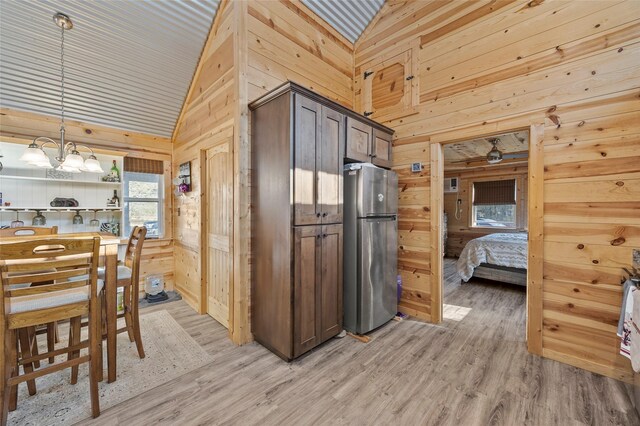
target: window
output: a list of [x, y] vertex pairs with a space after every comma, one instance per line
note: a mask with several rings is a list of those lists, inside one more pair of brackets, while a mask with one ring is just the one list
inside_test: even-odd
[[515, 229], [517, 225], [516, 214], [516, 179], [506, 179], [508, 180], [486, 181], [473, 182], [472, 191], [472, 226], [477, 227]]
[[125, 235], [129, 235], [133, 227], [138, 226], [145, 226], [147, 229], [147, 238], [159, 238], [163, 236], [163, 222], [162, 218], [163, 198], [163, 174], [132, 172], [124, 171], [124, 227]]

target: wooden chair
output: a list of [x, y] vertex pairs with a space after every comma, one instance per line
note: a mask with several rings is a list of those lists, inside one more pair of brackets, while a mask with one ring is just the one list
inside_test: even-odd
[[[3, 371], [0, 389], [2, 393], [2, 426], [6, 424], [8, 411], [17, 408], [17, 384], [87, 362], [90, 368], [90, 393], [93, 418], [100, 414], [99, 405], [98, 381], [101, 364], [101, 343], [100, 300], [98, 296], [104, 284], [97, 277], [100, 237], [89, 237], [79, 239], [41, 238], [15, 242], [0, 240], [0, 269], [2, 285], [2, 299], [0, 303], [0, 337], [4, 344], [0, 359]], [[78, 321], [86, 314], [89, 319], [89, 340], [74, 342], [72, 346], [37, 355], [19, 355], [17, 349], [17, 335], [16, 330], [63, 319]], [[35, 370], [28, 366], [35, 362], [52, 356], [72, 353], [83, 348], [90, 349], [87, 355], [75, 357]], [[41, 284], [18, 288], [14, 285], [25, 283]], [[70, 280], [79, 276], [87, 276], [85, 280]], [[24, 365], [24, 374], [20, 374], [19, 365]], [[42, 273], [43, 269], [55, 271]]]
[[[55, 344], [59, 342], [58, 335], [58, 329], [56, 321], [45, 324], [45, 328], [41, 328], [36, 330], [36, 326], [23, 330], [19, 330], [19, 338], [21, 343], [21, 347], [25, 345], [29, 342], [30, 350], [37, 355], [38, 351], [37, 338], [38, 334], [46, 333], [47, 337], [47, 345], [50, 352], [55, 349]], [[24, 226], [22, 227], [0, 229], [0, 238], [7, 237], [36, 236], [54, 235], [58, 234], [58, 226], [46, 227], [42, 227]], [[35, 386], [30, 385], [30, 395], [35, 394]], [[34, 367], [39, 368], [39, 362], [36, 362]], [[48, 363], [53, 363], [54, 359], [50, 358]], [[26, 348], [22, 348], [24, 351]]]
[[[127, 331], [130, 341], [136, 343], [137, 350], [140, 358], [144, 358], [145, 354], [142, 342], [139, 321], [139, 286], [140, 264], [141, 254], [147, 230], [144, 226], [135, 226], [130, 235], [125, 254], [124, 263], [117, 266], [117, 287], [124, 287], [124, 313], [118, 315], [118, 319], [124, 317], [126, 326], [118, 330], [118, 334]], [[104, 280], [104, 270], [101, 268], [98, 273], [98, 277]]]

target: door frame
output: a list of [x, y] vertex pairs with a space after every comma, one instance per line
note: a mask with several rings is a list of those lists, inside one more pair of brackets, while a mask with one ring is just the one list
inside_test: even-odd
[[[234, 159], [233, 140], [233, 128], [222, 131], [213, 136], [210, 141], [200, 148], [199, 153], [200, 179], [200, 198], [201, 202], [200, 211], [200, 287], [200, 313], [209, 315], [208, 310], [208, 301], [209, 293], [208, 278], [209, 274], [208, 257], [209, 246], [208, 237], [208, 223], [207, 219], [210, 206], [210, 202], [207, 188], [204, 183], [207, 182], [207, 152], [226, 142], [229, 146], [231, 180], [232, 188], [231, 194], [233, 199], [231, 202], [234, 205], [236, 194], [233, 188], [235, 181], [235, 174], [233, 170]], [[227, 329], [231, 337], [233, 333], [234, 303], [234, 238], [236, 219], [232, 208], [230, 227], [229, 250], [229, 268], [230, 274], [229, 278], [228, 323]]]
[[444, 145], [477, 138], [488, 137], [511, 132], [529, 131], [528, 186], [528, 199], [527, 203], [528, 219], [528, 260], [526, 298], [527, 309], [526, 324], [526, 337], [528, 352], [542, 355], [543, 302], [542, 298], [543, 278], [543, 227], [544, 147], [543, 143], [544, 133], [544, 124], [531, 124], [527, 127], [520, 127], [448, 140], [444, 137], [438, 137], [438, 140], [432, 140], [430, 147], [430, 208], [431, 230], [430, 234], [431, 288], [431, 318], [433, 323], [440, 323], [442, 319], [443, 299], [442, 295], [443, 239], [441, 230], [443, 225], [444, 161], [443, 149]]

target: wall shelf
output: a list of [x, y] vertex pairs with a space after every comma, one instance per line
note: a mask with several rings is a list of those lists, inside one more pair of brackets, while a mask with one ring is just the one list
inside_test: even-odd
[[43, 212], [77, 212], [75, 211], [84, 212], [121, 212], [123, 208], [119, 207], [16, 207], [6, 206], [0, 208], [0, 212], [36, 212], [37, 210]]
[[92, 181], [80, 180], [62, 179], [58, 179], [42, 177], [23, 176], [15, 175], [4, 175], [0, 174], [0, 179], [13, 179], [18, 180], [41, 181], [53, 182], [66, 183], [71, 183], [87, 185], [104, 185], [108, 186], [119, 187], [123, 182], [114, 182]]

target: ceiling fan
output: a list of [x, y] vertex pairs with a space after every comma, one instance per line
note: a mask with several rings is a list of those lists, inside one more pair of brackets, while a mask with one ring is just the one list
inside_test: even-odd
[[491, 150], [487, 153], [486, 157], [488, 164], [495, 164], [500, 163], [503, 159], [528, 158], [528, 152], [511, 153], [503, 154], [503, 152], [498, 149], [497, 145], [500, 141], [500, 138], [490, 138], [486, 140], [493, 145], [492, 146]]

